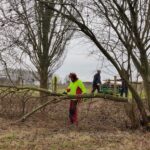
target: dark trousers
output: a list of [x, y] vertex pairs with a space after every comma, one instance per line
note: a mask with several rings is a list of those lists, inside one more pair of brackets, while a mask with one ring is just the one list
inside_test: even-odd
[[100, 93], [100, 89], [99, 85], [94, 85], [93, 84], [92, 93], [96, 92], [95, 91], [96, 89], [98, 93]]
[[128, 95], [128, 88], [126, 87], [122, 87], [120, 91], [120, 96], [124, 97], [123, 96], [124, 92], [125, 93], [125, 97], [129, 96]]

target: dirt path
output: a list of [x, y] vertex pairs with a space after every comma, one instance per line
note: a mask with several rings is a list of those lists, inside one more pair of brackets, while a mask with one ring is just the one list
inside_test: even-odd
[[141, 130], [132, 131], [125, 128], [125, 122], [127, 119], [123, 108], [123, 104], [120, 103], [108, 102], [102, 100], [94, 103], [89, 111], [87, 111], [88, 103], [81, 103], [80, 108], [80, 120], [78, 128], [70, 127], [67, 126], [68, 118], [68, 101], [59, 104], [51, 108], [47, 108], [48, 112], [47, 116], [40, 113], [31, 118], [24, 123], [16, 125], [8, 125], [12, 120], [8, 119], [0, 118], [0, 149], [5, 150], [67, 150], [135, 150], [150, 150], [150, 141], [149, 143], [150, 136], [150, 132], [145, 132]]

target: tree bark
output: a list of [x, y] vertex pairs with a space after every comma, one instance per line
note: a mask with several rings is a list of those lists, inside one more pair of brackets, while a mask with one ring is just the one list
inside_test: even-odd
[[[42, 70], [42, 66], [41, 68], [40, 77], [40, 87], [41, 89], [45, 89], [48, 90], [48, 67], [44, 66]], [[45, 92], [40, 91], [40, 95], [41, 99], [40, 102], [41, 100], [41, 104], [45, 103], [48, 99], [47, 95], [48, 96]]]
[[144, 84], [144, 86], [145, 92], [144, 90], [146, 98], [148, 105], [150, 111], [150, 82], [145, 78], [144, 82], [143, 80]]
[[133, 97], [135, 100], [137, 104], [137, 106], [140, 112], [143, 122], [144, 125], [147, 125], [149, 121], [148, 122], [148, 117], [146, 111], [144, 107], [144, 105], [141, 98], [139, 96], [133, 87], [129, 84], [128, 86], [133, 96]]

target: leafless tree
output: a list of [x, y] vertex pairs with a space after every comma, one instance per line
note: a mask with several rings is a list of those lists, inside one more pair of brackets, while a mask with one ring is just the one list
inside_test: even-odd
[[[87, 37], [91, 41], [97, 46], [101, 53], [103, 53], [106, 58], [112, 63], [120, 75], [122, 79], [124, 79], [128, 86], [136, 102], [141, 114], [143, 120], [146, 125], [148, 121], [146, 112], [141, 98], [137, 92], [129, 81], [129, 72], [126, 71], [132, 68], [131, 63], [133, 63], [135, 67], [140, 74], [142, 78], [144, 83], [144, 87], [149, 107], [150, 109], [150, 67], [148, 62], [150, 55], [149, 56], [150, 50], [150, 0], [126, 0], [122, 1], [118, 0], [111, 0], [107, 1], [99, 0], [89, 0], [87, 1], [81, 0], [75, 5], [70, 5], [77, 13], [79, 17], [75, 17], [68, 9], [68, 5], [63, 4], [63, 7], [67, 13], [61, 12], [62, 16], [67, 18], [76, 24], [79, 30], [83, 32]], [[60, 14], [60, 10], [47, 5], [49, 3], [41, 0], [46, 6]], [[82, 12], [78, 11], [82, 8]]]
[[[44, 4], [37, 0], [29, 1], [31, 0], [0, 0], [0, 12], [1, 34], [1, 38], [3, 42], [1, 44], [4, 49], [5, 47], [4, 56], [8, 55], [12, 58], [9, 59], [15, 58], [15, 62], [17, 59], [21, 62], [25, 62], [28, 57], [29, 59], [37, 70], [41, 88], [48, 89], [48, 80], [50, 75], [61, 65], [66, 53], [65, 52], [65, 48], [67, 44], [75, 31], [70, 29], [73, 23], [64, 17], [60, 16], [60, 14], [52, 10], [48, 9]], [[58, 6], [54, 3], [64, 3], [66, 0], [51, 0], [51, 3], [47, 5], [53, 7], [51, 8], [56, 8], [64, 13], [66, 10], [61, 6], [63, 5]]]

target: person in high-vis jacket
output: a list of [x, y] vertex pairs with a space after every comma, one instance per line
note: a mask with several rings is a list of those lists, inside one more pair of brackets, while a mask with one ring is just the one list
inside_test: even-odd
[[[75, 73], [71, 73], [70, 72], [69, 77], [71, 81], [67, 89], [67, 94], [70, 95], [77, 95], [84, 94], [86, 93], [86, 89], [82, 81], [78, 79], [77, 75]], [[80, 97], [79, 99], [78, 96], [76, 100], [70, 100], [69, 114], [70, 124], [73, 124], [78, 125], [78, 105], [80, 101]]]

